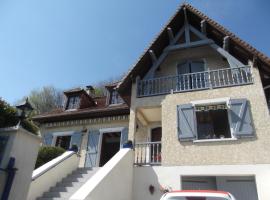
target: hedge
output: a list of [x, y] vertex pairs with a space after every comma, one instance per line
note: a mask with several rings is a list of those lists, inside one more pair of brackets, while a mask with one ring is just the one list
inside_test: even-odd
[[44, 147], [40, 147], [38, 154], [37, 160], [35, 166], [35, 168], [37, 168], [41, 166], [50, 161], [59, 156], [65, 152], [65, 149], [59, 147], [43, 146]]

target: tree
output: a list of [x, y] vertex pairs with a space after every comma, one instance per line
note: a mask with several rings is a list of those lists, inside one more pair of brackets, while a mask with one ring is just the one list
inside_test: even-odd
[[[59, 90], [52, 86], [46, 86], [40, 89], [36, 89], [31, 91], [28, 97], [29, 100], [33, 106], [35, 110], [33, 113], [33, 115], [40, 114], [51, 111], [58, 108], [62, 108], [63, 106], [64, 100], [64, 96], [63, 91]], [[24, 100], [26, 98], [25, 96]]]

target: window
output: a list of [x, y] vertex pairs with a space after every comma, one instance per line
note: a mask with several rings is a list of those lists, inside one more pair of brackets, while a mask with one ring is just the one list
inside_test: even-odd
[[58, 136], [56, 139], [55, 147], [56, 145], [56, 147], [60, 147], [66, 150], [68, 150], [70, 148], [71, 136]]
[[195, 106], [197, 125], [197, 139], [218, 139], [231, 138], [231, 135], [229, 125], [228, 115], [227, 108], [226, 104], [219, 104], [215, 105], [205, 105]]
[[111, 93], [110, 104], [120, 104], [124, 102], [122, 98], [120, 96], [116, 90], [113, 90]]
[[177, 66], [178, 80], [178, 89], [181, 90], [196, 89], [200, 88], [204, 88], [208, 86], [208, 81], [207, 83], [208, 75], [207, 73], [204, 73], [205, 69], [205, 63], [202, 61], [186, 61], [186, 62], [178, 64]]
[[247, 99], [231, 99], [223, 100], [217, 99], [215, 100], [209, 100], [197, 102], [186, 104], [178, 105], [178, 136], [180, 141], [207, 140], [222, 139], [235, 138], [254, 137], [255, 133], [251, 114], [250, 105]]
[[79, 107], [80, 101], [80, 97], [78, 96], [72, 96], [68, 98], [67, 109], [66, 107], [67, 110], [72, 109], [78, 109]]

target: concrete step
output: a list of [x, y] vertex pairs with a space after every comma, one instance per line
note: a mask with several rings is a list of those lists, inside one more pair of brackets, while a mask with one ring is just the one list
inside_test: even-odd
[[78, 169], [74, 171], [66, 177], [56, 184], [56, 186], [49, 188], [51, 189], [47, 192], [43, 193], [42, 197], [37, 198], [37, 200], [68, 200], [69, 197], [73, 194], [88, 180], [97, 172], [99, 168], [78, 168]]
[[45, 192], [43, 195], [43, 197], [50, 198], [67, 198], [69, 197], [74, 193], [70, 192]]
[[68, 200], [68, 198], [53, 198], [39, 197], [41, 198], [37, 198], [37, 200]]

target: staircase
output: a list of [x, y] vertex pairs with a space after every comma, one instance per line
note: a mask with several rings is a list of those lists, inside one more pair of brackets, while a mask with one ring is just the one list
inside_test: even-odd
[[43, 193], [42, 197], [37, 198], [37, 200], [67, 200], [90, 178], [97, 172], [98, 168], [78, 168], [78, 169], [74, 171], [69, 175], [61, 180], [60, 182], [56, 184], [56, 186], [49, 188], [51, 189], [47, 192]]

